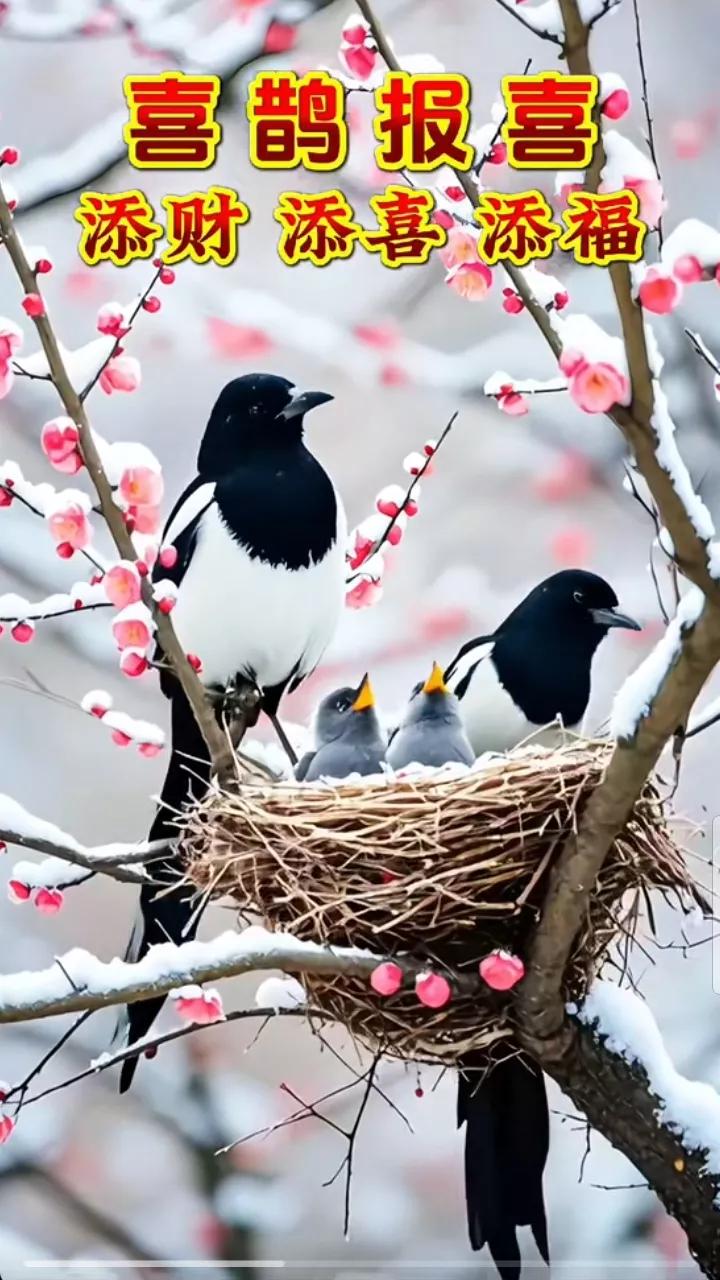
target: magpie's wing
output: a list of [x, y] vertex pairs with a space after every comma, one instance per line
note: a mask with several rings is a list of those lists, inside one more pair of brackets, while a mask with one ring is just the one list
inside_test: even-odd
[[294, 776], [296, 781], [301, 781], [305, 779], [308, 769], [316, 754], [315, 750], [309, 750], [303, 754], [295, 768], [295, 772]]
[[[187, 487], [176, 502], [167, 521], [163, 532], [162, 545], [173, 545], [178, 553], [176, 563], [170, 568], [163, 567], [158, 560], [153, 569], [153, 581], [167, 579], [179, 587], [191, 562], [202, 517], [214, 500], [215, 484], [196, 477]], [[166, 696], [171, 696], [174, 685], [173, 678], [161, 671], [160, 681], [161, 689]], [[162, 656], [160, 649], [156, 647], [154, 658], [158, 662]]]
[[164, 546], [173, 545], [178, 553], [177, 562], [169, 569], [162, 568], [158, 560], [154, 566], [153, 579], [167, 578], [179, 587], [191, 561], [196, 542], [198, 530], [202, 516], [214, 500], [215, 484], [204, 480], [198, 475], [186, 488], [176, 502], [168, 518], [163, 533], [162, 542]]
[[495, 636], [482, 636], [466, 642], [446, 669], [444, 673], [444, 680], [459, 699], [463, 698], [477, 666], [491, 655], [495, 641]]

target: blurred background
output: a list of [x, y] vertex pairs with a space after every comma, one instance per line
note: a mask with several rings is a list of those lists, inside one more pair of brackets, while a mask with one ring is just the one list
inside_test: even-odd
[[[162, 459], [169, 502], [192, 475], [199, 436], [221, 385], [241, 372], [264, 368], [336, 397], [310, 424], [310, 441], [344, 495], [351, 525], [371, 513], [380, 487], [406, 481], [401, 462], [460, 409], [458, 421], [423, 488], [420, 513], [391, 559], [380, 604], [347, 615], [322, 668], [285, 707], [285, 716], [304, 723], [324, 690], [371, 671], [384, 707], [396, 707], [435, 657], [446, 661], [466, 638], [491, 629], [535, 581], [563, 566], [583, 565], [609, 577], [624, 608], [645, 622], [643, 634], [613, 633], [598, 655], [590, 729], [602, 725], [614, 690], [655, 641], [662, 623], [647, 564], [654, 530], [622, 486], [623, 442], [607, 420], [582, 414], [562, 394], [537, 397], [525, 418], [507, 418], [481, 389], [498, 368], [518, 379], [555, 377], [554, 362], [528, 317], [503, 312], [501, 272], [483, 302], [464, 300], [445, 285], [441, 263], [389, 272], [366, 253], [322, 269], [281, 265], [272, 210], [282, 189], [323, 190], [325, 175], [256, 173], [249, 165], [244, 101], [248, 79], [261, 67], [336, 68], [341, 27], [352, 11], [348, 0], [128, 0], [115, 4], [10, 2], [0, 20], [0, 143], [19, 146], [23, 162], [11, 173], [24, 243], [45, 246], [56, 267], [43, 288], [64, 346], [72, 351], [95, 338], [95, 312], [107, 300], [129, 301], [148, 281], [149, 265], [85, 268], [77, 255], [76, 193], [142, 187], [151, 200], [203, 186], [192, 173], [135, 173], [124, 161], [122, 77], [130, 71], [202, 68], [224, 75], [223, 142], [208, 181], [236, 188], [253, 211], [234, 266], [181, 266], [158, 315], [142, 314], [126, 348], [143, 362], [143, 386], [131, 396], [92, 394], [91, 422], [108, 439], [141, 440]], [[368, 1280], [391, 1274], [491, 1275], [465, 1243], [461, 1138], [454, 1129], [454, 1080], [387, 1063], [379, 1080], [403, 1116], [374, 1094], [364, 1117], [355, 1153], [350, 1240], [343, 1239], [343, 1177], [325, 1187], [347, 1150], [341, 1136], [314, 1118], [214, 1156], [220, 1146], [282, 1121], [296, 1109], [281, 1083], [308, 1101], [351, 1082], [361, 1060], [338, 1032], [323, 1047], [298, 1020], [284, 1019], [261, 1030], [252, 1022], [203, 1031], [141, 1064], [132, 1093], [119, 1100], [111, 1072], [26, 1109], [11, 1142], [0, 1148], [0, 1274], [24, 1275], [28, 1258], [49, 1275], [150, 1275], [157, 1260], [171, 1260], [164, 1273], [254, 1275], [285, 1262], [294, 1275]], [[89, 688], [106, 687], [118, 708], [165, 725], [167, 710], [152, 678], [121, 678], [105, 614], [41, 623], [31, 646], [0, 638], [0, 789], [88, 843], [143, 837], [165, 765], [114, 745], [100, 723], [65, 704], [16, 688], [33, 677], [76, 703]], [[586, 1127], [566, 1099], [553, 1092], [553, 1139], [547, 1179], [552, 1254], [560, 1274], [581, 1280], [638, 1264], [656, 1275], [694, 1274], [682, 1237], [628, 1164], [594, 1134], [586, 1160]], [[715, 0], [643, 2], [645, 54], [670, 228], [689, 215], [716, 225], [720, 192], [717, 68], [718, 21]], [[556, 67], [556, 47], [539, 41], [490, 0], [377, 0], [377, 11], [401, 55], [431, 53], [472, 80], [474, 124], [486, 123], [504, 73]], [[720, 1084], [720, 1027], [708, 946], [680, 952], [678, 921], [660, 915], [661, 948], [637, 954], [633, 967], [681, 1071]], [[689, 348], [682, 325], [698, 328], [711, 348], [720, 349], [720, 294], [715, 283], [687, 288], [682, 308], [655, 326], [668, 362], [666, 384], [685, 457], [712, 513], [720, 511], [720, 416], [710, 373]], [[123, 951], [135, 908], [133, 888], [97, 879], [68, 893], [62, 913], [48, 921], [32, 908], [0, 903], [1, 969], [38, 968], [74, 945], [108, 958]], [[83, 576], [83, 565], [59, 561], [42, 523], [15, 505], [0, 513], [0, 589], [39, 599]], [[15, 458], [29, 478], [56, 480], [39, 448], [40, 426], [59, 409], [46, 385], [21, 378], [0, 406], [0, 458]], [[697, 849], [709, 858], [717, 781], [717, 728], [687, 744], [676, 808], [698, 826]], [[627, 1], [592, 34], [595, 71], [622, 73], [633, 93], [633, 112], [619, 127], [640, 145], [644, 126], [632, 7]], [[353, 95], [351, 159], [336, 179], [362, 217], [377, 185], [365, 96]], [[19, 1080], [65, 1027], [55, 1020], [0, 1030], [0, 1078]], [[551, 265], [579, 309], [617, 332], [606, 278], [563, 257]], [[94, 1016], [42, 1075], [43, 1087], [78, 1071], [107, 1046], [114, 1022], [110, 1013]], [[0, 254], [0, 314], [21, 319], [19, 287]], [[363, 1091], [355, 1087], [328, 1102], [327, 1113], [343, 1129], [351, 1127]], [[225, 1009], [252, 1004], [257, 977], [225, 984]], [[233, 922], [217, 908], [202, 923], [207, 938]], [[513, 177], [501, 166], [484, 180], [506, 190]]]

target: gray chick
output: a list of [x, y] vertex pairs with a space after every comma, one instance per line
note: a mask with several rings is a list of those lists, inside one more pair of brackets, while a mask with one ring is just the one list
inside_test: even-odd
[[385, 757], [386, 741], [378, 719], [373, 691], [367, 673], [357, 688], [341, 688], [326, 696], [319, 704], [315, 720], [315, 750], [306, 753], [298, 763], [295, 774], [297, 781], [314, 781], [321, 777], [344, 778], [353, 773], [364, 775], [379, 773]]
[[458, 700], [445, 684], [442, 669], [434, 662], [431, 674], [423, 685], [419, 685], [412, 694], [399, 728], [391, 739], [387, 752], [387, 761], [395, 771], [414, 763], [438, 767], [452, 761], [469, 765], [474, 762], [475, 756], [463, 726]]

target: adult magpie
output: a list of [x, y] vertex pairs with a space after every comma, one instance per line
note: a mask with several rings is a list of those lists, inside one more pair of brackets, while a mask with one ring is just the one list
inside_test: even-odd
[[[611, 586], [600, 576], [581, 570], [567, 570], [552, 575], [533, 589], [492, 634], [466, 642], [445, 671], [445, 679], [458, 698], [468, 736], [475, 752], [509, 750], [530, 735], [549, 743], [558, 738], [558, 728], [538, 736], [537, 730], [558, 719], [568, 728], [579, 728], [589, 703], [593, 655], [611, 627], [640, 630], [638, 623], [618, 610], [618, 600]], [[549, 1116], [542, 1072], [522, 1055], [513, 1055], [493, 1064], [482, 1054], [470, 1054], [459, 1065], [458, 1126], [465, 1125], [465, 1183], [470, 1243], [475, 1250], [488, 1245], [503, 1280], [515, 1280], [521, 1273], [516, 1228], [529, 1224], [543, 1259], [549, 1261], [542, 1181], [549, 1143]]]
[[473, 763], [475, 756], [464, 729], [457, 699], [450, 691], [444, 680], [442, 669], [434, 662], [431, 673], [422, 685], [415, 688], [405, 711], [400, 725], [390, 742], [387, 753], [387, 761], [395, 771], [413, 763], [439, 767], [451, 761], [468, 765]]
[[[172, 620], [184, 650], [200, 657], [202, 682], [221, 690], [238, 678], [253, 682], [261, 692], [261, 709], [277, 724], [277, 709], [284, 692], [295, 688], [317, 665], [337, 625], [344, 602], [346, 522], [343, 506], [330, 477], [303, 442], [304, 415], [333, 397], [325, 392], [299, 391], [285, 378], [256, 372], [236, 378], [224, 387], [212, 410], [197, 456], [197, 473], [171, 510], [162, 541], [175, 547], [178, 557], [172, 569], [157, 567], [155, 577], [170, 578], [178, 589]], [[174, 838], [178, 812], [205, 793], [211, 776], [209, 754], [190, 707], [171, 672], [161, 674], [161, 688], [171, 701], [171, 756], [149, 840]], [[127, 954], [135, 960], [155, 944], [169, 940], [177, 943], [194, 936], [197, 920], [188, 888], [175, 887], [166, 892], [143, 886], [138, 920]], [[132, 1004], [127, 1011], [129, 1044], [146, 1034], [163, 1003], [162, 997]], [[130, 1058], [121, 1067], [120, 1091], [124, 1092], [132, 1081], [138, 1058]], [[175, 858], [162, 865], [160, 877], [177, 882], [180, 864]]]
[[444, 672], [446, 681], [459, 700], [468, 737], [476, 753], [509, 750], [532, 734], [534, 742], [557, 738], [557, 728], [539, 736], [537, 731], [559, 718], [565, 728], [579, 729], [589, 701], [592, 663], [596, 649], [612, 627], [640, 630], [639, 623], [619, 611], [616, 594], [603, 577], [575, 568], [554, 574], [536, 586], [492, 633], [466, 642]]
[[315, 749], [306, 753], [300, 761], [295, 772], [296, 780], [314, 781], [322, 777], [344, 778], [352, 774], [368, 775], [380, 772], [385, 756], [386, 742], [377, 715], [375, 697], [367, 673], [357, 688], [341, 688], [327, 695], [320, 703], [316, 713], [314, 727]]

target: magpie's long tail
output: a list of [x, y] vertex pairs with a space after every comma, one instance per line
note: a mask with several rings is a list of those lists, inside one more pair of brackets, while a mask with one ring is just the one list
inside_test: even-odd
[[469, 1237], [475, 1251], [487, 1244], [502, 1280], [519, 1280], [521, 1260], [516, 1231], [518, 1226], [529, 1225], [544, 1261], [549, 1264], [549, 1258], [542, 1178], [549, 1145], [549, 1116], [543, 1073], [523, 1056], [513, 1056], [488, 1069], [485, 1058], [471, 1054], [459, 1065], [458, 1126], [466, 1125], [465, 1148], [465, 1180]]
[[[159, 805], [149, 835], [149, 840], [172, 839], [177, 834], [175, 824], [178, 813], [188, 801], [200, 799], [207, 789], [210, 778], [210, 759], [206, 744], [190, 707], [181, 691], [177, 690], [172, 697], [171, 726], [171, 755]], [[126, 960], [139, 960], [153, 945], [169, 941], [178, 943], [194, 938], [198, 921], [192, 902], [192, 891], [186, 886], [167, 891], [156, 886], [142, 886], [139, 913], [126, 954]], [[121, 1040], [131, 1044], [147, 1033], [162, 1007], [165, 996], [130, 1004], [121, 1018], [113, 1044], [118, 1047]], [[172, 857], [163, 862], [150, 864], [153, 877], [173, 883], [181, 873], [179, 858]], [[133, 1056], [122, 1063], [119, 1089], [122, 1094], [130, 1087], [139, 1059]]]

